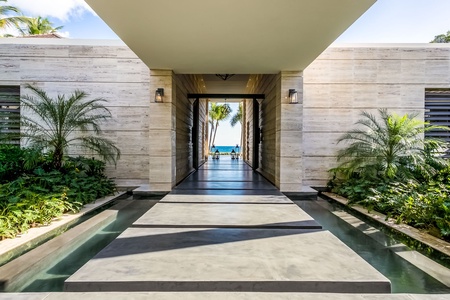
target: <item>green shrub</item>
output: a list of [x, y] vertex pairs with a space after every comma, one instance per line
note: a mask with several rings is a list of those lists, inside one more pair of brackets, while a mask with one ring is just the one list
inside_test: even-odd
[[112, 193], [115, 189], [114, 182], [104, 175], [105, 163], [97, 160], [80, 157], [67, 159], [61, 169], [55, 170], [50, 167], [48, 155], [42, 157], [32, 171], [22, 167], [21, 175], [13, 180], [0, 185], [0, 239], [13, 237], [26, 231], [31, 227], [49, 224], [54, 219], [68, 212], [77, 212], [85, 204]]
[[0, 183], [8, 182], [16, 179], [24, 173], [31, 170], [40, 163], [43, 164], [44, 157], [38, 149], [32, 148], [21, 148], [16, 145], [10, 145], [0, 144]]
[[425, 229], [434, 235], [450, 241], [450, 167], [447, 161], [438, 156], [444, 143], [437, 139], [423, 139], [421, 134], [432, 128], [439, 129], [446, 129], [441, 127], [427, 127], [427, 123], [414, 119], [412, 115], [399, 116], [389, 113], [385, 110], [380, 110], [380, 116], [379, 120], [369, 113], [362, 113], [363, 118], [356, 123], [363, 127], [348, 132], [338, 140], [350, 143], [347, 147], [338, 153], [338, 160], [342, 161], [339, 167], [329, 170], [335, 174], [328, 184], [332, 191], [349, 199], [350, 203], [359, 203], [371, 210], [375, 210], [394, 218], [399, 222], [403, 222], [418, 228]]

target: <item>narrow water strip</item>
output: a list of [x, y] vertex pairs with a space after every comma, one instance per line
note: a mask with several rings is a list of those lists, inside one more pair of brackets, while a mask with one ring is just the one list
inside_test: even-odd
[[294, 201], [297, 205], [310, 215], [327, 230], [337, 237], [360, 256], [390, 280], [392, 285], [392, 293], [450, 293], [450, 288], [435, 279], [395, 253], [391, 247], [393, 245], [400, 244], [399, 242], [390, 237], [385, 238], [389, 245], [384, 245], [369, 235], [358, 229], [337, 216], [342, 210], [324, 200], [318, 200], [321, 202], [315, 201]]

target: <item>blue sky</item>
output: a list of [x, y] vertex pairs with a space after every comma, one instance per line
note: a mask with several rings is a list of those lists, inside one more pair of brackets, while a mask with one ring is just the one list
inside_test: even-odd
[[[338, 42], [349, 43], [415, 43], [428, 42], [436, 35], [450, 30], [450, 20], [449, 16], [450, 6], [450, 0], [379, 0], [336, 41]], [[8, 4], [16, 6], [22, 9], [26, 15], [39, 15], [50, 18], [56, 26], [64, 25], [63, 31], [71, 38], [113, 39], [117, 37], [101, 19], [97, 17], [83, 0], [8, 0]]]
[[[335, 43], [426, 43], [432, 40], [435, 35], [446, 33], [450, 28], [450, 0], [379, 0], [345, 32], [337, 39]], [[19, 7], [26, 15], [47, 17], [57, 26], [65, 26], [62, 30], [63, 35], [70, 38], [85, 39], [119, 39], [114, 33], [90, 8], [83, 0], [8, 0], [7, 4]], [[226, 121], [219, 127], [215, 145], [234, 145], [239, 141], [240, 131], [239, 126], [231, 128]], [[234, 109], [237, 110], [237, 105], [233, 105]]]

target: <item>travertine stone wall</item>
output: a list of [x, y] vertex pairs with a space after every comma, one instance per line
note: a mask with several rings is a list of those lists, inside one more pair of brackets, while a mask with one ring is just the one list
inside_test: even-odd
[[[450, 45], [443, 44], [387, 45], [353, 45], [328, 48], [303, 72], [285, 72], [269, 75], [252, 75], [246, 92], [255, 94], [264, 93], [266, 98], [261, 104], [260, 111], [254, 112], [251, 98], [244, 101], [244, 159], [253, 166], [253, 113], [260, 114], [259, 126], [263, 131], [263, 140], [259, 146], [259, 171], [278, 186], [283, 191], [299, 191], [302, 185], [324, 186], [329, 178], [327, 170], [336, 165], [335, 154], [342, 145], [336, 145], [336, 139], [357, 121], [361, 110], [375, 112], [379, 108], [387, 108], [398, 113], [417, 112], [424, 117], [424, 88], [450, 88]], [[66, 39], [51, 41], [23, 39], [1, 39], [0, 44], [0, 85], [20, 85], [22, 94], [27, 93], [23, 86], [28, 83], [41, 87], [51, 95], [71, 92], [76, 88], [86, 91], [93, 97], [102, 97], [108, 100], [107, 106], [111, 110], [114, 120], [104, 125], [106, 136], [117, 142], [122, 152], [122, 157], [116, 167], [108, 165], [108, 175], [116, 178], [119, 185], [138, 185], [150, 183], [150, 189], [156, 191], [169, 191], [176, 183], [193, 170], [192, 99], [186, 99], [186, 93], [204, 93], [203, 84], [199, 75], [177, 75], [168, 70], [149, 70], [137, 56], [121, 42], [70, 40]], [[199, 133], [200, 142], [207, 134], [207, 100], [200, 99]], [[291, 87], [297, 89], [301, 103], [296, 105], [288, 104], [288, 91]], [[154, 91], [161, 87], [165, 89], [165, 103], [154, 103]], [[203, 162], [207, 152], [207, 145], [198, 146], [199, 164]], [[91, 155], [72, 148], [70, 153]]]
[[424, 109], [424, 88], [450, 88], [450, 45], [440, 44], [407, 44], [399, 45], [387, 44], [385, 45], [354, 45], [330, 47], [315, 60], [304, 72], [303, 146], [304, 150], [303, 165], [304, 185], [324, 186], [329, 178], [328, 170], [336, 165], [336, 153], [343, 145], [337, 145], [336, 140], [342, 133], [351, 128], [359, 118], [359, 113], [363, 110], [375, 113], [378, 108], [386, 108], [400, 114], [412, 112], [419, 112], [419, 117], [423, 117]]
[[[302, 130], [303, 110], [303, 81], [302, 72], [298, 71], [289, 72], [285, 71], [280, 73], [280, 91], [279, 104], [277, 107], [277, 145], [279, 145], [279, 177], [279, 187], [282, 192], [296, 192], [302, 189], [304, 173], [302, 168], [303, 164], [303, 146], [302, 142], [303, 134]], [[298, 104], [290, 104], [288, 94], [289, 89], [295, 89], [298, 94]]]
[[[151, 150], [149, 154], [150, 159], [149, 178], [149, 187], [151, 191], [169, 191], [179, 182], [194, 170], [193, 159], [193, 145], [194, 139], [192, 135], [193, 121], [193, 100], [187, 98], [187, 93], [202, 93], [201, 86], [200, 77], [196, 75], [176, 75], [170, 70], [155, 70], [151, 69], [150, 90], [155, 92], [157, 88], [164, 88], [164, 103], [150, 103], [150, 138]], [[203, 101], [199, 113], [199, 119], [204, 121], [206, 112]], [[204, 161], [200, 158], [199, 162]]]
[[[302, 90], [303, 80], [301, 72], [280, 72], [279, 74], [273, 75], [256, 75], [251, 77], [251, 83], [249, 91], [252, 93], [265, 94], [265, 99], [261, 101], [260, 112], [260, 120], [259, 125], [262, 129], [262, 139], [259, 149], [259, 166], [258, 171], [275, 184], [282, 191], [289, 192], [301, 190], [303, 177], [302, 170], [302, 112], [303, 108], [302, 101]], [[288, 89], [297, 89], [300, 104], [289, 104], [288, 93]], [[246, 113], [251, 113], [247, 108]]]
[[[0, 46], [0, 85], [21, 85], [21, 94], [27, 93], [23, 86], [27, 83], [40, 87], [53, 96], [59, 93], [67, 94], [79, 89], [89, 93], [91, 97], [102, 97], [108, 100], [107, 106], [111, 111], [114, 120], [103, 126], [106, 136], [116, 142], [121, 150], [122, 156], [116, 167], [108, 166], [107, 171], [109, 176], [115, 177], [119, 185], [139, 185], [148, 182], [149, 156], [149, 145], [147, 141], [149, 132], [149, 102], [151, 98], [149, 91], [149, 70], [131, 50], [120, 42], [113, 42], [106, 46], [104, 41], [101, 46], [93, 41], [59, 40], [49, 44], [44, 41], [30, 41], [30, 39], [2, 39]], [[75, 149], [71, 149], [71, 153], [80, 153]]]
[[176, 180], [176, 114], [177, 106], [176, 101], [177, 97], [177, 93], [175, 76], [171, 70], [151, 70], [150, 85], [150, 91], [155, 92], [157, 88], [164, 88], [164, 96], [163, 103], [156, 103], [150, 100], [149, 133], [149, 167], [147, 171], [149, 175], [149, 180], [145, 183], [149, 184], [150, 191], [170, 191], [175, 184]]

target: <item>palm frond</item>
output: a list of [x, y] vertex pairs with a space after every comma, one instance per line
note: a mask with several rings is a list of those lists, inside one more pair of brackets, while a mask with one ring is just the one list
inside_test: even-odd
[[[348, 176], [353, 173], [357, 173], [367, 177], [377, 176], [378, 173], [389, 178], [399, 177], [405, 179], [413, 177], [414, 172], [419, 170], [426, 176], [434, 171], [432, 167], [424, 167], [427, 161], [433, 160], [434, 155], [426, 155], [427, 149], [438, 148], [443, 142], [439, 140], [429, 139], [424, 139], [423, 134], [429, 130], [449, 130], [443, 126], [436, 127], [430, 126], [425, 122], [416, 119], [417, 114], [406, 114], [402, 116], [389, 112], [385, 109], [379, 109], [379, 119], [367, 112], [361, 112], [362, 118], [355, 123], [361, 127], [347, 132], [338, 138], [338, 143], [345, 142], [347, 146], [343, 149], [339, 150], [337, 154], [337, 159], [340, 164], [334, 169]], [[442, 160], [436, 158], [435, 165], [444, 164]]]
[[54, 151], [54, 167], [59, 168], [63, 160], [63, 155], [67, 152], [67, 148], [79, 142], [82, 147], [92, 150], [108, 161], [116, 163], [120, 155], [120, 151], [112, 142], [105, 138], [101, 137], [102, 132], [101, 125], [102, 122], [111, 118], [111, 113], [103, 104], [107, 100], [100, 98], [89, 100], [84, 99], [89, 95], [82, 91], [76, 90], [68, 97], [65, 95], [59, 95], [55, 98], [51, 98], [46, 92], [36, 87], [30, 85], [26, 85], [27, 89], [31, 90], [32, 95], [25, 95], [21, 97], [24, 108], [29, 110], [32, 114], [23, 116], [22, 122], [24, 129], [23, 136], [28, 139], [30, 143]]
[[93, 151], [102, 157], [105, 161], [110, 162], [116, 164], [121, 154], [120, 150], [113, 142], [108, 139], [100, 137], [89, 136], [87, 137], [83, 137], [79, 138], [82, 147], [89, 149]]

